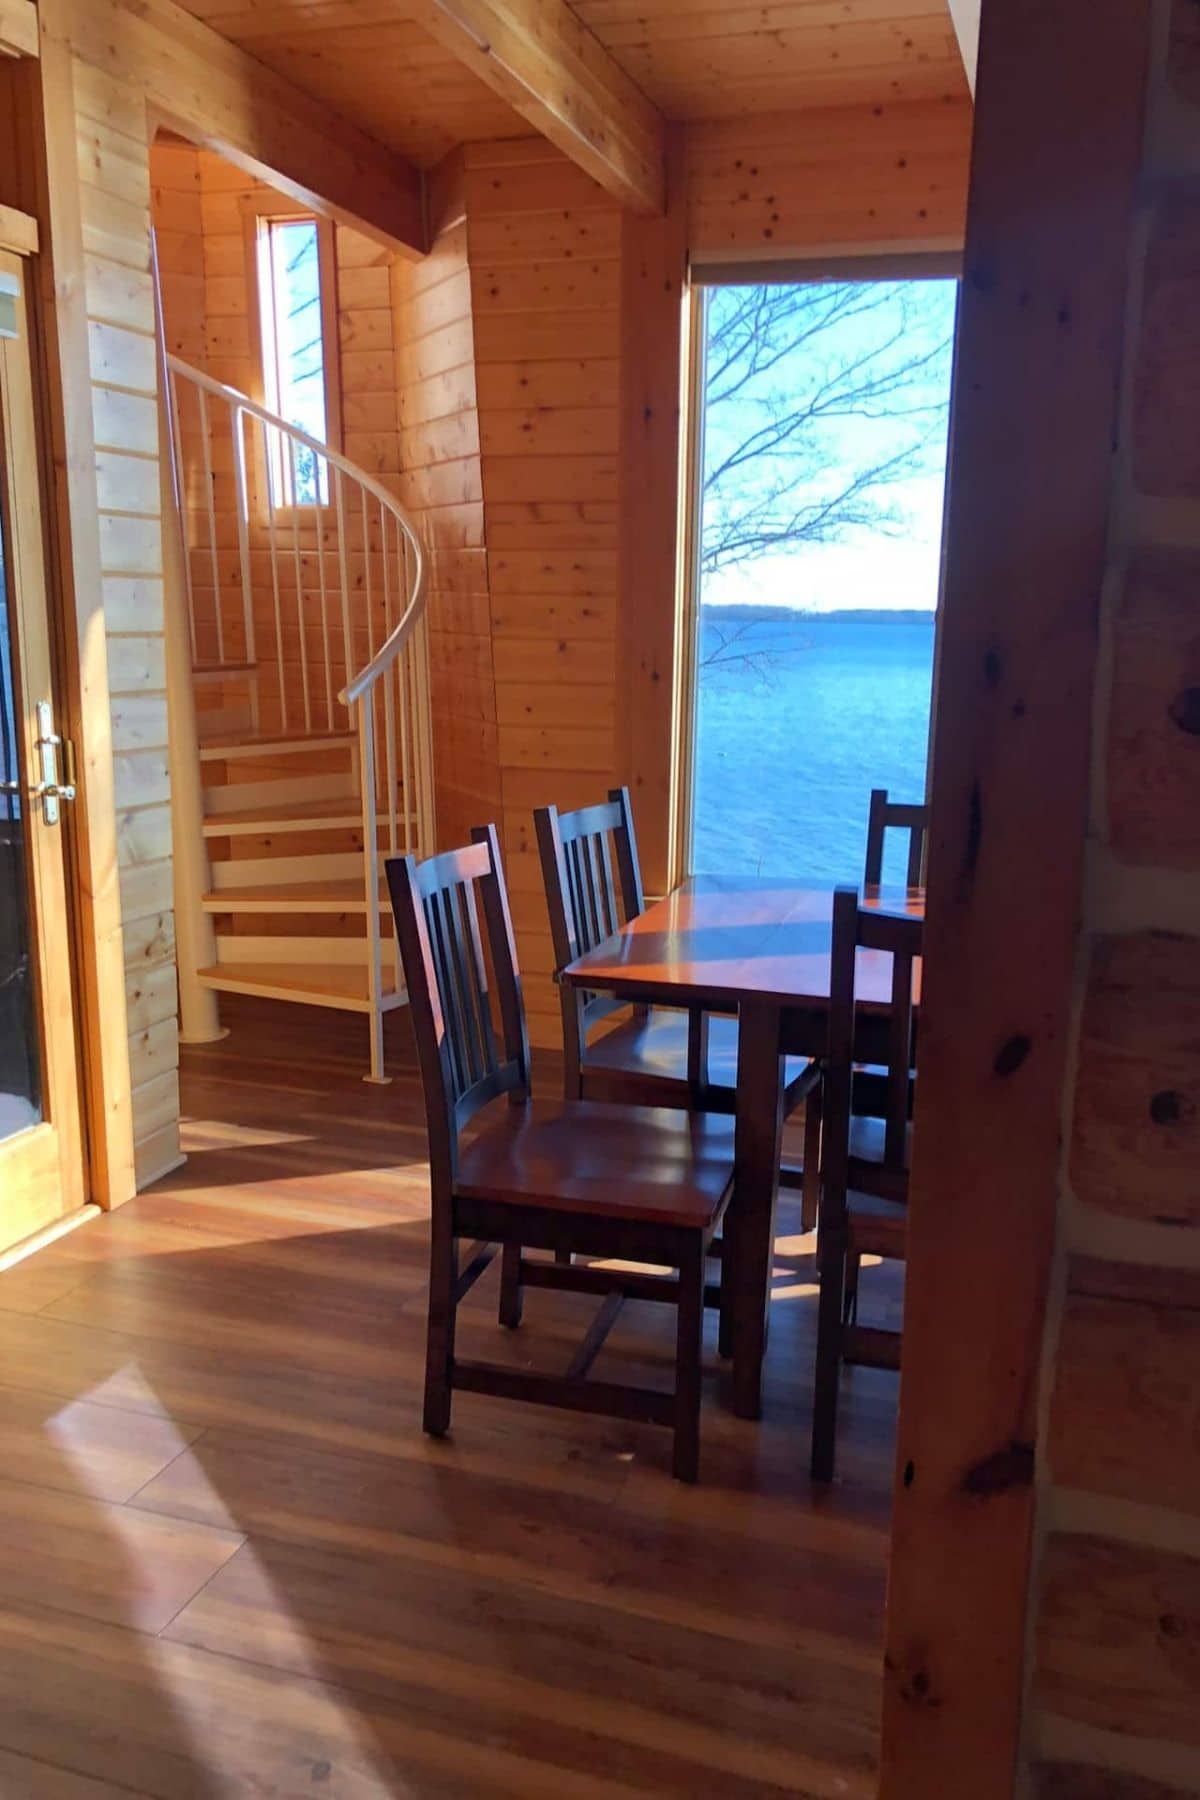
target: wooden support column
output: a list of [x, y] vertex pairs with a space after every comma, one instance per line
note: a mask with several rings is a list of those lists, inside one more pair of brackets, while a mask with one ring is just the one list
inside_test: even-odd
[[621, 238], [621, 351], [618, 756], [633, 797], [646, 891], [657, 895], [667, 891], [673, 740], [672, 702], [677, 600], [682, 369], [681, 336], [687, 258], [684, 149], [681, 130], [674, 128], [669, 139], [666, 212], [661, 218], [624, 214]]
[[38, 28], [37, 11], [31, 0], [0, 0], [0, 55], [19, 57], [36, 57], [38, 53]]
[[953, 419], [941, 670], [934, 761], [927, 937], [887, 1642], [881, 1793], [885, 1800], [1011, 1800], [1021, 1714], [1037, 1445], [1036, 1406], [1060, 1168], [1064, 1075], [1080, 908], [1099, 593], [1104, 566], [1132, 208], [1142, 132], [1148, 29], [1146, 0], [1099, 8], [1090, 0], [1007, 0], [984, 8]]

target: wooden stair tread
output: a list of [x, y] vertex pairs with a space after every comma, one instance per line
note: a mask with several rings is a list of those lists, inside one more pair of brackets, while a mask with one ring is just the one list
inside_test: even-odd
[[273, 752], [293, 754], [330, 748], [351, 747], [356, 741], [357, 734], [351, 730], [330, 732], [279, 732], [257, 733], [246, 731], [224, 734], [206, 739], [200, 745], [200, 761], [216, 761], [231, 760], [241, 756], [251, 757]]
[[193, 677], [201, 679], [256, 674], [259, 667], [257, 661], [244, 661], [202, 662], [193, 663], [192, 670]]
[[[307, 911], [320, 912], [367, 911], [364, 881], [350, 878], [287, 883], [223, 887], [204, 894], [201, 902], [206, 911], [221, 912], [240, 910], [263, 911]], [[386, 906], [388, 899], [386, 883], [380, 882], [379, 905]]]
[[[211, 837], [306, 828], [362, 828], [362, 810], [356, 795], [343, 798], [330, 798], [312, 801], [291, 801], [273, 806], [265, 804], [206, 816], [203, 822], [203, 834]], [[377, 814], [377, 825], [387, 825], [387, 813], [380, 810]]]
[[[203, 985], [221, 991], [265, 996], [362, 1012], [370, 1011], [367, 964], [293, 964], [272, 962], [216, 964], [196, 971]], [[389, 989], [386, 967], [384, 973], [383, 1009], [390, 1010], [406, 1002], [407, 994]]]

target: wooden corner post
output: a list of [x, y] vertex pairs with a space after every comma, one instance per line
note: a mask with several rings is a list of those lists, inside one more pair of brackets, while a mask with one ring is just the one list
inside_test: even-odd
[[983, 9], [975, 132], [953, 413], [942, 654], [931, 807], [927, 943], [888, 1622], [881, 1788], [885, 1800], [1010, 1800], [1021, 1718], [1036, 1460], [1036, 1405], [1057, 1205], [1063, 1089], [1082, 883], [1099, 592], [1104, 565], [1130, 233], [1142, 134], [1149, 26], [1146, 0], [1097, 7], [1092, 0], [991, 0]]

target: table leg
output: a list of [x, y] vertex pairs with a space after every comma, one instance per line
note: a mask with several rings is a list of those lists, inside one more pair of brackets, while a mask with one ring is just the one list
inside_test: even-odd
[[739, 1047], [736, 1102], [734, 1195], [728, 1219], [732, 1226], [734, 1343], [733, 1348], [733, 1405], [737, 1416], [756, 1419], [761, 1413], [762, 1365], [766, 1346], [768, 1305], [782, 1131], [783, 1058], [780, 1049], [780, 1008], [768, 1002], [746, 1000], [739, 1010]]

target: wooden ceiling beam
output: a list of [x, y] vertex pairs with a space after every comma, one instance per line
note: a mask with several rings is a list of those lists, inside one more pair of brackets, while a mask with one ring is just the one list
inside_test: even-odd
[[334, 215], [419, 256], [426, 248], [422, 176], [415, 167], [168, 0], [95, 0], [68, 6], [59, 1], [42, 9], [42, 30], [62, 30], [70, 48], [86, 61], [144, 92], [151, 116], [197, 143], [210, 148], [309, 207]]
[[411, 8], [413, 17], [531, 125], [626, 206], [641, 214], [662, 213], [665, 205], [666, 125], [659, 112], [564, 0], [418, 0]]
[[0, 55], [15, 57], [19, 56], [34, 57], [38, 55], [38, 31], [37, 12], [32, 0], [0, 0]]

